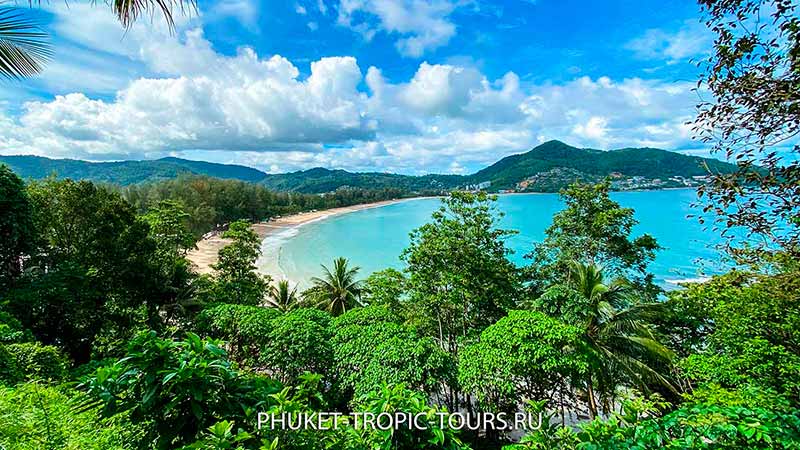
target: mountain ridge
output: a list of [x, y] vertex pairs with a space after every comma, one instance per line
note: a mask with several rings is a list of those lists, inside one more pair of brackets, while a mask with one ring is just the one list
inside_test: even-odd
[[0, 162], [8, 165], [23, 178], [42, 179], [56, 172], [58, 177], [80, 179], [126, 185], [172, 178], [185, 174], [209, 176], [263, 184], [272, 190], [308, 193], [325, 193], [344, 187], [375, 189], [397, 188], [412, 192], [426, 193], [459, 188], [476, 189], [551, 192], [576, 179], [595, 181], [611, 176], [617, 188], [626, 189], [689, 186], [697, 184], [695, 178], [705, 176], [709, 170], [716, 172], [729, 172], [735, 169], [734, 165], [715, 159], [698, 157], [654, 148], [625, 148], [608, 151], [574, 147], [560, 141], [553, 140], [541, 144], [526, 152], [507, 156], [473, 174], [465, 175], [446, 174], [410, 175], [376, 172], [351, 172], [346, 170], [318, 167], [280, 174], [268, 174], [254, 168], [232, 164], [223, 164], [169, 157], [153, 160], [106, 162], [93, 162], [71, 159], [53, 159], [37, 156], [0, 156]]

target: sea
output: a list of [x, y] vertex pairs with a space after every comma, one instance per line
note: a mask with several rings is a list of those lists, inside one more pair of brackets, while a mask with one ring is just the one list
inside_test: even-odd
[[[310, 279], [322, 273], [321, 265], [331, 266], [335, 258], [344, 257], [360, 268], [359, 276], [365, 278], [373, 272], [388, 268], [404, 269], [399, 255], [410, 243], [409, 233], [432, 219], [431, 214], [442, 204], [439, 198], [421, 198], [329, 217], [268, 236], [262, 244], [263, 255], [258, 264], [262, 271], [290, 280], [303, 288], [310, 286]], [[698, 221], [699, 210], [691, 205], [697, 200], [694, 189], [616, 192], [610, 197], [623, 206], [633, 208], [638, 225], [634, 228], [633, 236], [647, 233], [655, 237], [663, 248], [649, 267], [659, 285], [669, 290], [677, 288], [681, 282], [699, 281], [725, 270], [728, 266], [717, 249], [722, 240], [719, 234]], [[554, 214], [565, 206], [556, 194], [499, 194], [496, 207], [504, 215], [498, 220], [501, 228], [516, 230], [517, 234], [507, 240], [508, 247], [514, 251], [509, 258], [520, 267], [531, 263], [524, 256], [530, 252], [534, 244], [542, 240]]]

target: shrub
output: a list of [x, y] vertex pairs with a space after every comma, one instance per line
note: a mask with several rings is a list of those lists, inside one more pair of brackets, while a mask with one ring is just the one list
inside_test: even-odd
[[272, 320], [281, 314], [274, 309], [255, 306], [228, 304], [220, 304], [204, 309], [198, 318], [197, 325], [198, 332], [228, 342], [230, 358], [247, 366], [258, 366], [261, 362], [261, 351], [266, 343]]
[[7, 350], [15, 359], [19, 372], [25, 379], [32, 380], [48, 380], [59, 381], [66, 377], [69, 364], [67, 359], [61, 351], [56, 347], [42, 344], [38, 342], [10, 344], [5, 346]]
[[265, 363], [281, 381], [285, 383], [294, 384], [300, 375], [307, 371], [325, 376], [329, 374], [333, 361], [331, 317], [328, 313], [314, 309], [298, 309], [287, 314], [279, 316], [272, 321], [272, 327], [267, 336], [267, 340], [263, 350], [263, 358]]
[[29, 341], [33, 339], [31, 332], [23, 327], [20, 321], [10, 314], [0, 310], [0, 344], [22, 342]]
[[148, 448], [153, 447], [160, 450], [172, 449], [196, 441], [201, 431], [221, 420], [230, 420], [242, 423], [253, 416], [257, 409], [266, 408], [271, 395], [280, 390], [280, 386], [270, 380], [260, 377], [245, 377], [233, 369], [217, 341], [200, 339], [196, 334], [188, 333], [185, 340], [162, 339], [152, 331], [138, 335], [132, 342], [126, 356], [110, 366], [99, 368], [93, 376], [86, 379], [84, 385], [94, 396], [105, 403], [104, 414], [108, 417], [127, 412], [135, 423], [147, 424], [145, 438], [140, 442]]
[[19, 450], [61, 449], [66, 450], [126, 450], [136, 448], [129, 443], [137, 441], [141, 431], [129, 423], [124, 415], [110, 419], [102, 419], [96, 407], [86, 407], [87, 397], [74, 391], [63, 391], [59, 388], [31, 383], [26, 383], [13, 388], [0, 388], [0, 448]]
[[22, 375], [19, 371], [16, 359], [3, 345], [0, 345], [0, 385], [13, 385], [21, 381]]

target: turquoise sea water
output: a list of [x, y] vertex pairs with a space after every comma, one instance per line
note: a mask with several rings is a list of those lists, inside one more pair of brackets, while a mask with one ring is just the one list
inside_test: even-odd
[[[330, 265], [334, 258], [342, 256], [359, 266], [363, 277], [375, 271], [390, 267], [403, 268], [399, 255], [409, 242], [409, 233], [429, 220], [432, 212], [441, 205], [439, 199], [427, 198], [411, 200], [383, 207], [362, 210], [317, 221], [267, 238], [262, 248], [265, 254], [261, 263], [267, 272], [277, 272], [306, 288], [309, 279], [320, 274], [320, 264]], [[646, 232], [654, 236], [664, 248], [650, 267], [660, 285], [669, 288], [677, 281], [701, 277], [721, 270], [718, 253], [710, 247], [721, 240], [715, 232], [706, 229], [693, 218], [686, 217], [697, 212], [689, 206], [696, 197], [694, 190], [674, 190], [613, 193], [612, 198], [624, 206], [634, 208], [636, 219], [640, 222], [635, 231], [636, 235]], [[497, 206], [505, 215], [500, 222], [502, 227], [516, 230], [520, 233], [509, 239], [509, 247], [516, 251], [510, 258], [520, 266], [529, 262], [522, 256], [530, 251], [533, 243], [542, 239], [554, 213], [564, 206], [555, 194], [516, 194], [499, 196]]]

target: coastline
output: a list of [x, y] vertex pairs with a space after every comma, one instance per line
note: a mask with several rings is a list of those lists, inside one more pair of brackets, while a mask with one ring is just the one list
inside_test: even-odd
[[[264, 252], [269, 237], [289, 232], [309, 223], [352, 212], [381, 207], [427, 197], [411, 197], [328, 209], [304, 212], [294, 214], [252, 224], [251, 228], [258, 236], [261, 242], [262, 250], [262, 255], [256, 263], [260, 273], [271, 276], [274, 281], [286, 279], [279, 267], [277, 254]], [[214, 271], [211, 266], [217, 262], [219, 250], [231, 243], [230, 239], [223, 238], [218, 234], [203, 238], [196, 243], [196, 248], [187, 253], [187, 258], [197, 274], [210, 274]]]

